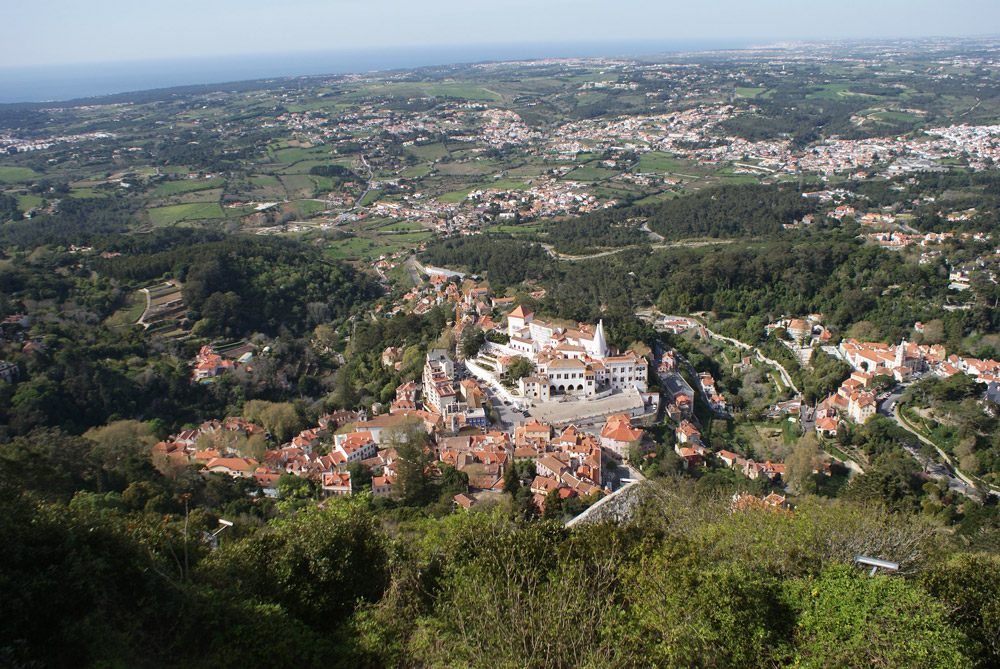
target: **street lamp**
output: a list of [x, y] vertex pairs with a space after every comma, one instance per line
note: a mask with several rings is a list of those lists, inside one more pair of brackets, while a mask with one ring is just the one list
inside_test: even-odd
[[881, 568], [893, 571], [898, 571], [899, 567], [899, 563], [859, 555], [854, 558], [854, 562], [872, 567], [869, 575], [874, 575], [879, 567]]
[[211, 545], [212, 550], [216, 550], [219, 545], [218, 538], [219, 534], [229, 527], [231, 527], [235, 524], [231, 521], [220, 518], [217, 522], [221, 525], [217, 530], [211, 533], [204, 532], [204, 540]]

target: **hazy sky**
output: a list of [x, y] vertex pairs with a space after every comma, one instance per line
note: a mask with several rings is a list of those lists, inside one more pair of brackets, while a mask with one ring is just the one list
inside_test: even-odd
[[556, 41], [736, 39], [758, 40], [946, 36], [971, 36], [1000, 33], [1000, 3], [996, 0], [832, 0], [824, 3], [805, 0], [289, 0], [13, 0], [4, 9], [3, 47], [0, 67], [173, 58], [182, 57], [312, 51], [364, 47]]

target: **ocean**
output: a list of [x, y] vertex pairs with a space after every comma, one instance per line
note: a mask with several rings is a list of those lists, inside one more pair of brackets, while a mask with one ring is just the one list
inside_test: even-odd
[[378, 48], [331, 51], [161, 60], [138, 60], [127, 62], [10, 68], [0, 68], [0, 103], [56, 101], [179, 86], [233, 82], [267, 78], [368, 72], [460, 63], [578, 57], [602, 57], [749, 48], [752, 42], [733, 40], [638, 40], [632, 41], [491, 44], [432, 47]]

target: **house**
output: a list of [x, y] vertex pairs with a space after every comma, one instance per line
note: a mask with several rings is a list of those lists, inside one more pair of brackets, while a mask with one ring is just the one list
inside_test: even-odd
[[829, 417], [824, 417], [817, 420], [815, 428], [820, 437], [832, 437], [837, 436], [838, 422], [835, 418]]
[[738, 454], [724, 450], [715, 453], [715, 457], [721, 460], [727, 467], [732, 468], [736, 460], [740, 458]]
[[19, 367], [15, 364], [4, 360], [0, 360], [0, 380], [7, 383], [12, 383], [16, 382], [19, 376]]
[[374, 457], [377, 452], [377, 446], [372, 431], [356, 431], [346, 434], [336, 435], [334, 447], [330, 454], [336, 453], [341, 455], [345, 462], [353, 462], [365, 460]]
[[374, 476], [372, 482], [372, 495], [375, 497], [381, 497], [388, 496], [392, 493], [393, 481], [392, 477], [387, 475], [382, 476]]
[[351, 477], [349, 472], [330, 472], [322, 474], [321, 483], [321, 489], [324, 495], [329, 496], [350, 496], [352, 493]]
[[536, 472], [541, 476], [561, 480], [564, 474], [572, 473], [573, 469], [569, 463], [569, 457], [562, 454], [547, 454], [536, 460]]
[[678, 444], [675, 447], [675, 451], [684, 461], [684, 469], [691, 465], [699, 466], [704, 464], [703, 456], [696, 450], [690, 447], [683, 447]]
[[762, 475], [767, 477], [769, 481], [784, 475], [785, 468], [783, 463], [772, 463], [768, 461], [764, 463], [759, 463], [749, 460], [745, 466], [743, 474], [752, 480], [757, 478]]
[[812, 330], [812, 326], [806, 321], [802, 319], [792, 319], [787, 327], [787, 331], [796, 341], [800, 343], [804, 342], [805, 338], [811, 334]]
[[471, 509], [475, 503], [476, 499], [464, 493], [459, 493], [452, 498], [455, 504], [467, 510]]
[[253, 476], [257, 481], [261, 488], [266, 498], [277, 498], [279, 494], [277, 487], [277, 483], [283, 473], [264, 467], [258, 467], [253, 471]]
[[632, 447], [640, 444], [643, 437], [643, 430], [632, 427], [629, 417], [623, 414], [608, 417], [606, 423], [602, 429], [600, 442], [601, 448], [620, 460], [628, 457]]
[[685, 444], [689, 443], [693, 444], [702, 445], [700, 432], [693, 424], [686, 420], [682, 420], [675, 430], [676, 441], [680, 444]]
[[559, 488], [559, 481], [554, 478], [547, 477], [538, 475], [535, 478], [530, 485], [531, 492], [542, 495], [546, 495], [552, 490]]
[[236, 458], [218, 457], [210, 460], [206, 463], [204, 471], [215, 473], [221, 473], [229, 475], [235, 478], [244, 478], [251, 477], [256, 469], [258, 463], [255, 460], [246, 458]]

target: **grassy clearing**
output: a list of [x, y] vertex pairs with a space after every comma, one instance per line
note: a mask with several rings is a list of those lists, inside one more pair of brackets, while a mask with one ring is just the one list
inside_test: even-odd
[[41, 206], [43, 199], [37, 195], [27, 194], [19, 195], [17, 199], [18, 210], [25, 211]]
[[519, 181], [508, 179], [499, 179], [487, 184], [489, 188], [505, 190], [525, 190], [529, 188], [528, 184]]
[[134, 292], [129, 295], [126, 301], [126, 305], [114, 313], [107, 319], [106, 324], [111, 327], [124, 327], [134, 324], [142, 314], [145, 308], [145, 295], [139, 292]]
[[323, 202], [312, 200], [298, 200], [281, 205], [282, 212], [293, 212], [300, 216], [309, 216], [325, 210], [325, 206]]
[[591, 182], [605, 180], [617, 175], [617, 171], [610, 170], [594, 166], [587, 165], [576, 169], [567, 174], [564, 178], [565, 180]]
[[501, 101], [503, 97], [491, 91], [481, 87], [458, 84], [443, 84], [427, 87], [425, 90], [428, 95], [439, 97], [446, 97], [457, 98], [472, 101]]
[[658, 173], [675, 173], [680, 171], [689, 170], [693, 167], [689, 162], [679, 160], [671, 154], [660, 152], [649, 152], [641, 156], [635, 171], [641, 173], [657, 172]]
[[312, 195], [315, 185], [311, 178], [308, 175], [296, 174], [280, 176], [280, 180], [286, 190], [289, 199], [293, 199], [307, 197]]
[[218, 202], [195, 203], [152, 208], [148, 210], [152, 224], [157, 227], [171, 225], [181, 221], [220, 218], [225, 217]]
[[400, 243], [410, 245], [416, 245], [433, 237], [434, 233], [430, 231], [424, 232], [417, 232], [394, 234], [385, 238], [387, 240], [391, 240], [393, 244]]
[[878, 119], [889, 121], [912, 122], [921, 120], [923, 117], [919, 115], [895, 111], [881, 111], [873, 114], [871, 116]]
[[517, 236], [518, 235], [528, 235], [540, 232], [544, 229], [544, 223], [532, 223], [534, 224], [514, 225], [507, 225], [491, 226], [490, 229], [499, 231]]
[[417, 221], [403, 221], [399, 221], [379, 228], [380, 231], [406, 232], [415, 231], [420, 231], [424, 229]]
[[755, 98], [768, 89], [761, 87], [736, 87], [735, 92], [738, 96], [746, 98]]
[[459, 203], [463, 201], [474, 188], [468, 188], [458, 191], [454, 191], [443, 194], [437, 198], [439, 202], [450, 203]]
[[431, 143], [432, 144], [418, 145], [406, 147], [406, 151], [419, 159], [428, 161], [432, 160], [436, 160], [450, 155], [450, 153], [445, 145], [441, 142]]
[[0, 166], [0, 182], [8, 183], [33, 179], [38, 175], [35, 171], [29, 168], [9, 166]]
[[187, 180], [165, 182], [158, 186], [151, 194], [154, 197], [165, 197], [178, 194], [218, 188], [224, 184], [224, 179], [213, 179], [205, 181]]
[[360, 203], [361, 206], [369, 206], [378, 200], [380, 195], [382, 194], [382, 189], [375, 189], [367, 193]]
[[429, 174], [432, 170], [429, 166], [423, 165], [417, 165], [409, 168], [400, 174], [401, 177], [410, 178], [420, 178]]
[[324, 251], [330, 258], [352, 260], [372, 258], [385, 254], [392, 254], [407, 247], [403, 244], [393, 243], [385, 243], [366, 238], [356, 237], [332, 244]]
[[327, 147], [321, 146], [307, 149], [303, 148], [285, 148], [274, 151], [274, 156], [277, 161], [285, 163], [292, 163], [315, 158], [326, 155], [331, 150]]

